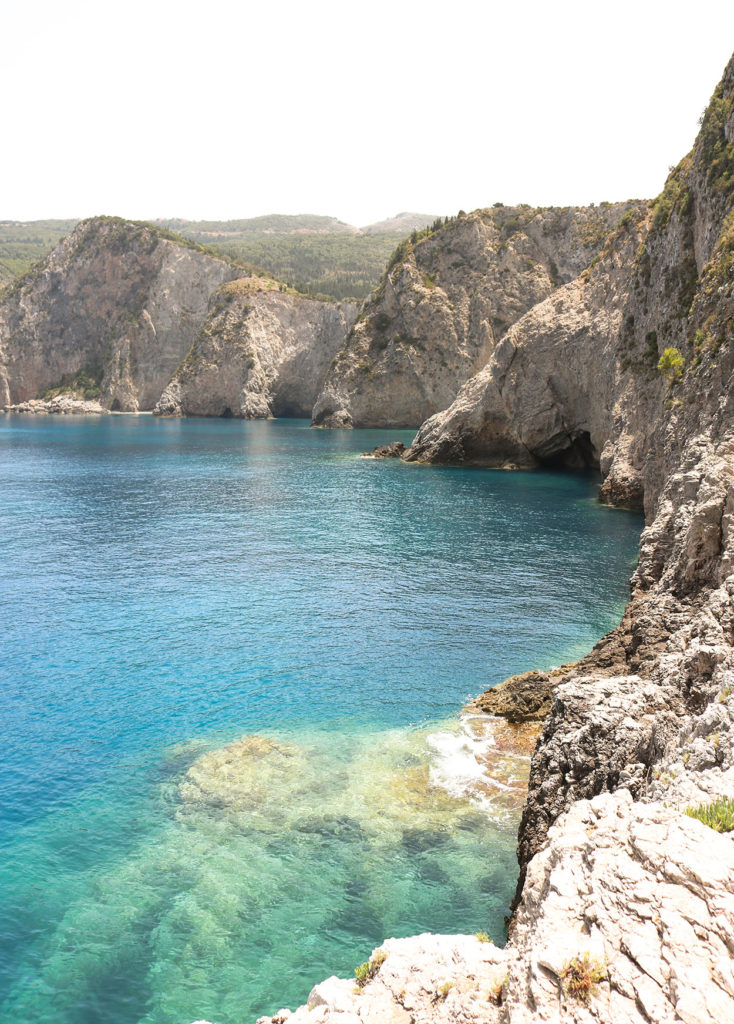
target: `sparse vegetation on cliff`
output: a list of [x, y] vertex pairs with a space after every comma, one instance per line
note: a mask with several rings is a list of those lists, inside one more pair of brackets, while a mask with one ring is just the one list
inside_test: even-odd
[[685, 183], [685, 175], [690, 169], [692, 159], [688, 156], [672, 169], [666, 181], [663, 191], [653, 204], [653, 217], [652, 224], [654, 229], [661, 230], [666, 227], [674, 211], [684, 216], [691, 210], [693, 198], [692, 194]]
[[74, 376], [64, 375], [58, 384], [39, 390], [36, 397], [42, 401], [46, 401], [64, 394], [75, 395], [89, 401], [97, 399], [101, 396], [100, 375], [98, 370], [87, 368], [79, 370]]
[[719, 83], [700, 121], [699, 145], [702, 159], [706, 165], [709, 184], [716, 193], [730, 195], [734, 186], [734, 141], [728, 141], [726, 137], [726, 126], [734, 111], [734, 95], [725, 93], [723, 83]]
[[726, 833], [734, 831], [734, 798], [721, 798], [713, 802], [686, 809], [687, 815], [700, 821], [717, 832]]
[[601, 961], [593, 959], [588, 951], [582, 955], [573, 958], [565, 964], [561, 974], [562, 987], [565, 994], [569, 997], [585, 1004], [589, 1002], [596, 990], [597, 985], [607, 977], [606, 965]]

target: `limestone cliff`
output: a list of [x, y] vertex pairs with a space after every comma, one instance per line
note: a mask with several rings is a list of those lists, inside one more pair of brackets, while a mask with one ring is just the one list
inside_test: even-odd
[[356, 305], [349, 303], [328, 303], [281, 291], [276, 281], [265, 278], [243, 278], [223, 285], [212, 298], [208, 315], [193, 344], [157, 403], [154, 413], [163, 415], [233, 416], [251, 418], [274, 416], [309, 417], [318, 391], [336, 351], [341, 347], [357, 311]]
[[613, 227], [638, 204], [604, 204], [595, 208], [507, 208], [500, 205], [457, 218], [414, 234], [398, 248], [378, 289], [371, 295], [330, 369], [313, 411], [314, 425], [368, 427], [417, 427], [425, 418], [452, 402], [460, 386], [486, 363], [498, 340], [526, 311], [578, 275], [598, 253]]
[[[713, 99], [694, 149], [672, 172], [662, 195], [648, 208], [627, 213], [591, 267], [527, 313], [505, 333], [485, 367], [463, 387], [453, 404], [424, 422], [408, 457], [412, 461], [534, 465], [564, 463], [599, 466], [603, 477], [602, 497], [618, 504], [641, 504], [644, 495], [647, 513], [651, 515], [664, 481], [678, 461], [680, 448], [665, 442], [674, 428], [679, 442], [701, 428], [726, 390], [731, 323], [729, 305], [732, 235], [730, 158], [727, 154], [734, 131], [728, 114], [728, 69], [719, 96]], [[658, 371], [658, 363], [666, 348], [677, 348], [685, 359], [685, 376]]]
[[333, 979], [313, 990], [308, 1004], [290, 1016], [294, 1023], [325, 1021], [464, 1022], [595, 1022], [599, 1024], [713, 1024], [734, 1018], [734, 833], [720, 834], [682, 812], [734, 794], [734, 62], [732, 58], [704, 118], [693, 150], [670, 175], [663, 193], [650, 208], [624, 217], [593, 266], [511, 324], [484, 369], [466, 385], [451, 407], [423, 424], [409, 459], [534, 465], [556, 461], [600, 466], [603, 498], [618, 504], [643, 504], [647, 516], [630, 601], [621, 625], [578, 664], [538, 678], [552, 705], [532, 760], [528, 797], [520, 829], [521, 880], [506, 949], [485, 951], [472, 937], [421, 937], [385, 943], [373, 958], [372, 976], [360, 992]]
[[83, 221], [37, 268], [14, 285], [0, 305], [0, 408], [29, 400], [45, 388], [57, 388], [82, 373], [97, 386], [102, 407], [126, 411], [151, 410], [171, 376], [190, 347], [205, 318], [211, 292], [223, 282], [243, 272], [196, 246], [145, 225], [108, 217]]
[[[649, 526], [643, 535], [631, 602], [621, 626], [575, 669], [560, 678], [553, 707], [535, 758], [521, 836], [521, 860], [524, 865], [543, 845], [549, 826], [578, 799], [623, 786], [638, 797], [649, 792], [653, 772], [691, 732], [691, 712], [702, 713], [725, 687], [734, 664], [729, 623], [731, 616], [730, 485], [734, 469], [734, 280], [734, 62], [730, 64], [706, 114], [694, 149], [671, 174], [664, 192], [644, 216], [628, 218], [609, 239], [597, 264], [526, 314], [506, 333], [486, 367], [466, 385], [452, 406], [424, 424], [408, 456], [409, 460], [507, 462], [529, 465], [572, 458], [601, 466], [603, 498], [619, 504], [644, 504]], [[673, 363], [657, 368], [665, 349], [675, 349]], [[721, 747], [720, 764], [728, 764], [731, 753]]]

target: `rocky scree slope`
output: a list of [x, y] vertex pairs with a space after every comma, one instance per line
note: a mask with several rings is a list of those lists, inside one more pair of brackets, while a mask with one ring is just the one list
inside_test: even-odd
[[[563, 455], [600, 463], [604, 497], [619, 504], [645, 504], [646, 519], [631, 599], [621, 624], [577, 665], [536, 677], [547, 689], [550, 710], [533, 756], [528, 797], [520, 829], [521, 878], [506, 949], [484, 951], [473, 936], [434, 936], [388, 941], [373, 956], [372, 975], [362, 990], [333, 978], [313, 990], [306, 1006], [272, 1019], [301, 1021], [486, 1022], [595, 1022], [599, 1024], [711, 1024], [734, 1019], [734, 833], [720, 834], [682, 812], [734, 792], [734, 58], [708, 107], [693, 150], [670, 175], [664, 191], [647, 212], [624, 219], [595, 266], [510, 327], [485, 370], [466, 386], [451, 408], [422, 427], [412, 457], [535, 464]], [[656, 367], [666, 348], [676, 348], [685, 361], [669, 360], [667, 374]], [[526, 705], [527, 678], [515, 681]]]
[[414, 233], [396, 251], [379, 286], [365, 304], [344, 345], [332, 364], [313, 410], [313, 424], [331, 427], [417, 427], [425, 418], [452, 402], [462, 384], [486, 363], [500, 337], [530, 308], [580, 273], [599, 252], [608, 235], [621, 218], [640, 204], [604, 204], [595, 208], [554, 208], [537, 210], [530, 207], [484, 209], [444, 222], [439, 219], [432, 229]]
[[342, 344], [357, 312], [356, 304], [323, 302], [283, 292], [273, 279], [248, 277], [224, 284], [212, 298], [207, 318], [189, 351], [161, 396], [154, 411], [158, 415], [232, 416], [250, 418], [277, 416], [309, 417], [318, 391], [333, 357]]
[[38, 267], [16, 283], [0, 304], [0, 408], [33, 399], [42, 389], [55, 388], [83, 373], [93, 383], [102, 408], [132, 411], [152, 409], [181, 359], [185, 356], [205, 318], [210, 294], [224, 281], [235, 277], [243, 271], [195, 246], [147, 226], [108, 217], [83, 221]]

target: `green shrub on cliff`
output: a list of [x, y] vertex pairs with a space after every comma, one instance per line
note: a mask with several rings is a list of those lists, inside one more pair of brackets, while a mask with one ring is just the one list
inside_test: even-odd
[[700, 805], [686, 809], [685, 814], [698, 820], [709, 827], [721, 833], [734, 832], [734, 798], [721, 798], [711, 803]]
[[668, 378], [671, 383], [680, 379], [683, 374], [685, 363], [684, 358], [678, 349], [674, 347], [667, 347], [664, 351], [657, 364], [659, 372]]
[[100, 397], [101, 391], [99, 382], [96, 378], [95, 371], [87, 368], [79, 371], [74, 375], [65, 375], [58, 384], [46, 388], [39, 391], [36, 397], [44, 401], [57, 397], [63, 394], [80, 396], [85, 400], [91, 401]]
[[588, 951], [581, 956], [574, 958], [565, 964], [561, 974], [562, 985], [564, 994], [582, 1003], [588, 1003], [591, 997], [595, 992], [597, 984], [607, 978], [607, 971], [604, 963], [592, 959]]

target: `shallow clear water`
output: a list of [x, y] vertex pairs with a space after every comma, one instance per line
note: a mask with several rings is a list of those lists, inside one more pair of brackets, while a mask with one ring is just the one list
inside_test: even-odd
[[[143, 416], [87, 418], [0, 417], [0, 518], [4, 551], [0, 567], [0, 794], [0, 1018], [23, 1024], [181, 1024], [199, 1018], [235, 1024], [304, 1000], [313, 982], [330, 973], [349, 974], [383, 937], [422, 931], [489, 931], [498, 942], [515, 881], [516, 792], [524, 753], [457, 715], [465, 698], [517, 671], [560, 663], [583, 654], [621, 615], [641, 524], [639, 517], [599, 506], [589, 477], [419, 467], [357, 458], [359, 452], [409, 433], [314, 431], [304, 421], [158, 420]], [[475, 786], [476, 751], [497, 751], [495, 789]]]

